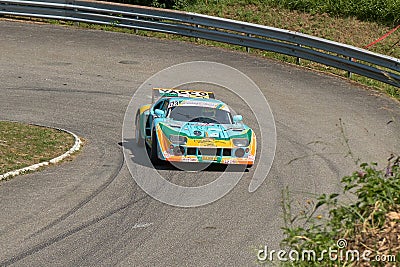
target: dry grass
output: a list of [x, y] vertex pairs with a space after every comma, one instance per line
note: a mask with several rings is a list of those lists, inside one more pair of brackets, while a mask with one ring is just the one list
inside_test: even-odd
[[[369, 258], [374, 259], [378, 256], [386, 258], [386, 262], [375, 262], [376, 265], [383, 266], [395, 266], [400, 256], [400, 208], [399, 206], [386, 214], [386, 221], [382, 227], [375, 227], [360, 225], [355, 227], [356, 231], [353, 238], [349, 240], [349, 247], [353, 250], [357, 250], [361, 252], [368, 250], [372, 252]], [[364, 261], [359, 263], [359, 266], [370, 266], [373, 265], [369, 262]], [[393, 262], [393, 255], [397, 261]]]

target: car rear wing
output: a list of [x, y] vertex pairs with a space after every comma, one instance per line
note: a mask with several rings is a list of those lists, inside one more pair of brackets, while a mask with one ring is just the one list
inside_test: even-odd
[[214, 99], [215, 97], [213, 92], [202, 91], [194, 90], [174, 89], [172, 88], [168, 89], [169, 88], [153, 88], [152, 93], [152, 103], [153, 103], [157, 100], [162, 97], [182, 97], [195, 98], [199, 98]]

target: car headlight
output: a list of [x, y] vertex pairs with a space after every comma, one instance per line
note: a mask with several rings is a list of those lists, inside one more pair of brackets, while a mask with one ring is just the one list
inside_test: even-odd
[[170, 135], [169, 138], [170, 142], [174, 144], [186, 144], [187, 142], [187, 137], [179, 135]]
[[234, 138], [236, 139], [232, 139], [234, 145], [238, 147], [247, 147], [249, 144], [249, 140], [246, 138]]

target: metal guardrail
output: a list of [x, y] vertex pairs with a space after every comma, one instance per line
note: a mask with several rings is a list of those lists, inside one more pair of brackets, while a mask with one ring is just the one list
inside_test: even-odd
[[13, 0], [0, 0], [0, 15], [31, 17], [108, 25], [120, 27], [160, 32], [199, 38], [275, 52], [312, 61], [354, 73], [395, 86], [400, 88], [400, 59], [375, 53], [359, 48], [296, 32], [244, 22], [193, 13], [105, 2], [86, 0], [47, 0], [35, 1]]

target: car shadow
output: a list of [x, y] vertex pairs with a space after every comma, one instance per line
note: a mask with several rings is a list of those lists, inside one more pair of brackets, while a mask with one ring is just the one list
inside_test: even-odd
[[135, 139], [126, 139], [122, 142], [119, 142], [118, 145], [130, 151], [132, 155], [130, 159], [136, 164], [147, 167], [152, 168], [159, 170], [184, 171], [189, 171], [193, 172], [198, 171], [221, 172], [249, 172], [249, 170], [243, 166], [238, 166], [221, 164], [215, 163], [208, 164], [202, 163], [172, 163], [164, 161], [160, 164], [155, 165], [150, 161], [148, 148], [145, 146], [141, 147], [136, 144]]

